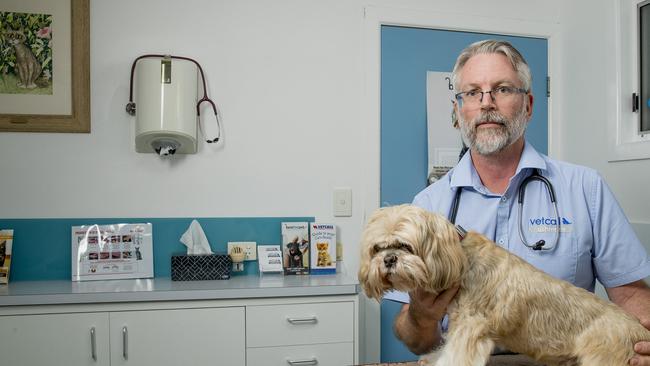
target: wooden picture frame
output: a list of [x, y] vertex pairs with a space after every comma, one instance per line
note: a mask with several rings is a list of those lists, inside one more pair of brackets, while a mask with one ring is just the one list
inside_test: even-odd
[[89, 11], [89, 0], [70, 0], [71, 19], [70, 30], [70, 46], [71, 52], [70, 56], [71, 76], [69, 81], [70, 85], [70, 114], [3, 114], [2, 106], [0, 106], [0, 131], [21, 132], [50, 132], [73, 133], [90, 133], [90, 76]]

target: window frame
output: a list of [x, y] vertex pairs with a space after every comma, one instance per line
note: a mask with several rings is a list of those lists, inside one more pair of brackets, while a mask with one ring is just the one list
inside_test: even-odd
[[640, 94], [640, 7], [649, 4], [650, 0], [620, 0], [613, 3], [615, 7], [616, 37], [616, 75], [617, 79], [615, 117], [608, 122], [609, 136], [609, 162], [631, 160], [650, 159], [650, 131], [640, 132], [640, 112], [633, 112], [632, 108], [633, 102], [633, 93]]

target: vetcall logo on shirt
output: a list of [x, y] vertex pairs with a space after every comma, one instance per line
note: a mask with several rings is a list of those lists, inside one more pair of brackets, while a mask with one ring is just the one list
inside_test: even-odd
[[[558, 218], [548, 217], [541, 216], [537, 218], [529, 218], [529, 231], [537, 233], [556, 232], [558, 228]], [[560, 217], [560, 232], [572, 232], [572, 222], [565, 217]]]

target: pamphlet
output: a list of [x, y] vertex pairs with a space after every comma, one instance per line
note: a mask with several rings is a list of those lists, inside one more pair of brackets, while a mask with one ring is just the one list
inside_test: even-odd
[[152, 223], [138, 223], [136, 224], [89, 225], [72, 227], [72, 281], [117, 279], [138, 278], [153, 278]]
[[314, 223], [310, 223], [311, 241], [311, 274], [336, 274], [336, 226], [332, 224]]
[[282, 259], [282, 251], [280, 245], [258, 245], [257, 247], [258, 255], [259, 273], [283, 272]]
[[0, 284], [7, 284], [9, 280], [10, 268], [12, 257], [13, 231], [12, 229], [2, 229], [0, 232]]
[[282, 222], [282, 241], [284, 256], [283, 264], [284, 268], [284, 273], [288, 275], [299, 274], [309, 274], [309, 231], [308, 223], [304, 222]]

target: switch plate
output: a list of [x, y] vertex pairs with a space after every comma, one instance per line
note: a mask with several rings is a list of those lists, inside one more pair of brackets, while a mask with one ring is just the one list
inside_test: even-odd
[[351, 188], [335, 188], [333, 192], [333, 208], [334, 216], [339, 217], [347, 217], [352, 216], [352, 192]]
[[250, 261], [257, 260], [257, 253], [256, 242], [228, 242], [227, 247], [228, 254], [230, 254], [233, 248], [237, 246], [242, 248], [245, 255], [244, 261]]

